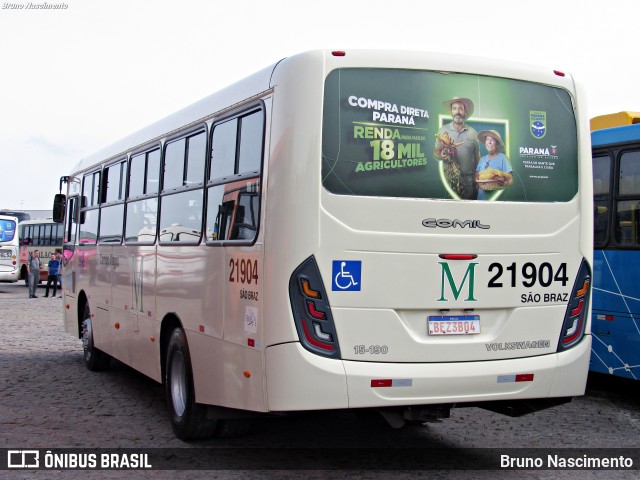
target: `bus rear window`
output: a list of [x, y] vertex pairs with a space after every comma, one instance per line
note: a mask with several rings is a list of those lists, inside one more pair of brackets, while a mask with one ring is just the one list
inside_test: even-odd
[[16, 233], [16, 222], [11, 220], [0, 220], [0, 242], [8, 242], [13, 241], [14, 237]]
[[576, 125], [571, 97], [567, 91], [546, 85], [498, 77], [392, 69], [339, 69], [331, 72], [325, 82], [324, 114], [322, 144], [322, 177], [324, 187], [331, 193], [346, 195], [467, 200], [532, 202], [567, 202], [576, 195], [578, 187], [578, 155]]

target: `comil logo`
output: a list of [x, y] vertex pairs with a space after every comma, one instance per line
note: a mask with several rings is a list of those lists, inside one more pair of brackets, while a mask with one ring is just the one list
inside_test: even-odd
[[422, 221], [422, 226], [429, 228], [473, 228], [488, 229], [492, 228], [488, 225], [485, 225], [480, 222], [480, 220], [467, 220], [461, 221], [457, 219], [443, 219], [427, 218]]
[[39, 468], [39, 450], [8, 450], [7, 456], [8, 454], [7, 464], [9, 469], [16, 468]]

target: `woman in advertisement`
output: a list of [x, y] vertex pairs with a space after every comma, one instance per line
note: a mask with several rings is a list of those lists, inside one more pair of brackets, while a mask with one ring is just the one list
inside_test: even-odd
[[476, 182], [478, 186], [478, 200], [487, 200], [492, 190], [500, 189], [513, 184], [512, 168], [509, 160], [504, 153], [504, 143], [499, 133], [495, 130], [484, 130], [478, 133], [478, 140], [484, 144], [487, 150], [487, 155], [481, 157], [476, 170]]

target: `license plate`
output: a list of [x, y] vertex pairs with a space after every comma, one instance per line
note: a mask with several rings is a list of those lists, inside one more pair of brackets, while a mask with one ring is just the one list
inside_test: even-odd
[[0, 250], [0, 258], [10, 258], [12, 257], [11, 252], [10, 250]]
[[428, 316], [428, 335], [463, 335], [480, 334], [480, 315], [446, 315], [444, 316]]

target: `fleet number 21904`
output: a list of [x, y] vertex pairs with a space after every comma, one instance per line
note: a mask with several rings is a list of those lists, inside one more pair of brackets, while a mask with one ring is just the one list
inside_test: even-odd
[[544, 262], [538, 265], [531, 262], [524, 263], [520, 268], [515, 261], [506, 267], [496, 262], [489, 265], [488, 272], [493, 275], [489, 281], [488, 288], [500, 288], [504, 286], [504, 281], [508, 286], [515, 287], [519, 284], [527, 288], [531, 288], [537, 285], [544, 287], [549, 287], [553, 284], [559, 284], [565, 288], [569, 280], [567, 273], [567, 267], [566, 263], [561, 263], [556, 270], [549, 262]]

